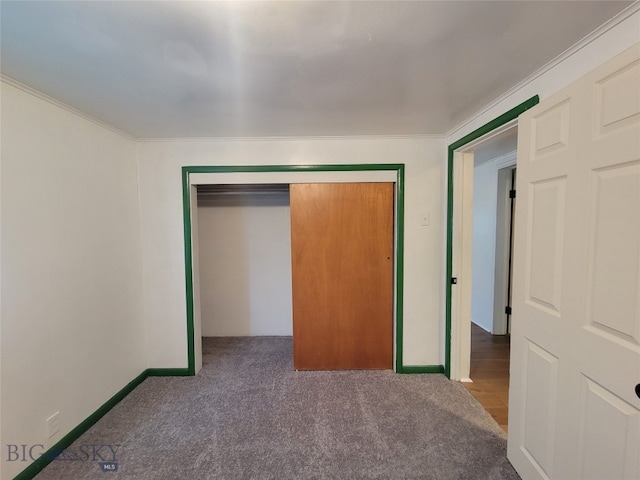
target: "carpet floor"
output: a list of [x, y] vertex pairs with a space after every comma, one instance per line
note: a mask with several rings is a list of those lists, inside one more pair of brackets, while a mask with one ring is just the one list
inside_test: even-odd
[[[270, 479], [277, 480], [300, 479], [435, 479], [494, 480], [520, 479], [506, 458], [506, 434], [463, 386], [440, 375], [399, 375], [389, 371], [295, 372], [292, 368], [292, 341], [290, 337], [235, 337], [231, 338], [205, 338], [203, 342], [204, 369], [195, 377], [149, 377], [75, 442], [61, 458], [53, 461], [37, 476], [36, 480], [117, 479], [171, 480], [190, 479]], [[115, 460], [118, 471], [103, 473], [101, 463]], [[91, 445], [108, 445], [95, 455]]]

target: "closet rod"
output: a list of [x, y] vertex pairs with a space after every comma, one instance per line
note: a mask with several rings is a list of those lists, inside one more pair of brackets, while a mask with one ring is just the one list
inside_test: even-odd
[[280, 194], [289, 192], [289, 184], [213, 184], [211, 185], [198, 185], [197, 188], [198, 196], [223, 195], [253, 195]]

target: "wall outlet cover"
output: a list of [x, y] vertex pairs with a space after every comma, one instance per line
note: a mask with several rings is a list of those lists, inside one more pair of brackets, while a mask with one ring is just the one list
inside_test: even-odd
[[56, 412], [48, 418], [47, 418], [46, 422], [47, 424], [48, 438], [50, 438], [59, 432], [59, 417], [60, 411]]

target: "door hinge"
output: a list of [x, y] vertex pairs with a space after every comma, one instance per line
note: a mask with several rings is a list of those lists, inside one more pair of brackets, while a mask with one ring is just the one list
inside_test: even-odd
[[511, 199], [515, 199], [516, 197], [516, 191], [517, 190], [513, 189], [509, 191], [509, 198]]
[[512, 308], [510, 306], [506, 306], [505, 309], [505, 314], [510, 315], [512, 314]]
[[457, 277], [452, 277], [451, 280], [451, 284], [455, 285], [456, 283], [457, 285]]

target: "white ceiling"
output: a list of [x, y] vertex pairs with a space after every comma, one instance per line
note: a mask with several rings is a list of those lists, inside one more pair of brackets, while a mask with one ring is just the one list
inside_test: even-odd
[[497, 1], [405, 1], [385, 2], [273, 1], [269, 2], [109, 1], [1, 1], [1, 72], [6, 75], [136, 137], [208, 137], [389, 134], [444, 134], [618, 13], [632, 2], [602, 1]]

